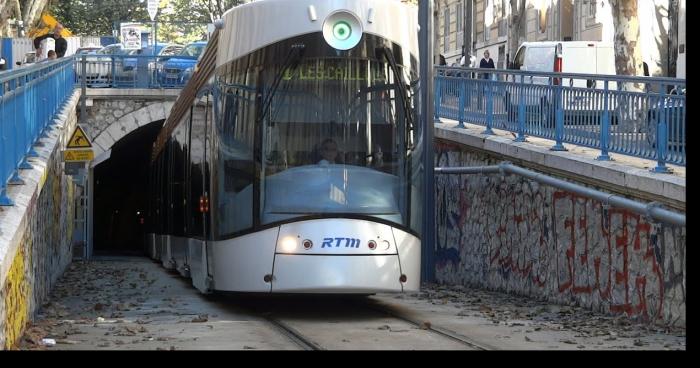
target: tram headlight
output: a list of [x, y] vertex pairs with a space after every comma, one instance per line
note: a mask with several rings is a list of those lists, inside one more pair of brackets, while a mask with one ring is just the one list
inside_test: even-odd
[[329, 45], [338, 50], [347, 50], [356, 46], [359, 42], [363, 34], [362, 23], [356, 15], [348, 11], [343, 10], [335, 12], [328, 16], [323, 25], [323, 32], [324, 38]]
[[281, 250], [286, 253], [290, 253], [296, 250], [297, 246], [297, 238], [292, 236], [288, 236], [284, 238], [283, 238], [280, 245], [281, 246]]

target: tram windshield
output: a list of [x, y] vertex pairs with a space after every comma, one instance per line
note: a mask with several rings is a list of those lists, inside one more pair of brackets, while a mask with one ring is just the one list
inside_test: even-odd
[[399, 99], [400, 94], [387, 65], [372, 60], [331, 58], [303, 60], [297, 68], [285, 70], [279, 87], [273, 96], [264, 121], [263, 152], [264, 175], [262, 216], [263, 222], [270, 222], [302, 214], [347, 213], [380, 216], [401, 223], [401, 215], [406, 205], [406, 187], [400, 178], [405, 176], [406, 160], [405, 112]]
[[[224, 116], [222, 130], [219, 134], [219, 149], [224, 168], [223, 195], [239, 195], [248, 204], [259, 202], [256, 211], [262, 225], [308, 216], [336, 216], [341, 214], [375, 217], [408, 227], [411, 199], [416, 193], [409, 180], [417, 160], [414, 152], [416, 136], [412, 125], [415, 103], [408, 85], [415, 77], [415, 72], [402, 65], [394, 68], [378, 52], [368, 55], [339, 55], [334, 51], [307, 50], [295, 60], [275, 60], [260, 68], [248, 68], [246, 76], [238, 79], [242, 84], [224, 86], [224, 111], [235, 111], [237, 115], [255, 116], [256, 127], [236, 127], [237, 116]], [[242, 166], [225, 156], [256, 157], [256, 139], [259, 146], [257, 165]], [[220, 199], [221, 211], [228, 211], [220, 223], [225, 226], [231, 223], [230, 219], [242, 215], [232, 213], [233, 208]], [[257, 193], [248, 185], [260, 170]], [[253, 222], [247, 219], [233, 230], [238, 230]]]

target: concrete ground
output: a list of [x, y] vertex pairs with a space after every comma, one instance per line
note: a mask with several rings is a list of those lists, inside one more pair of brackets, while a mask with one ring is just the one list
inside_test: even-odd
[[686, 329], [669, 329], [664, 327], [632, 322], [624, 316], [611, 317], [577, 307], [555, 305], [523, 297], [456, 286], [429, 285], [422, 288], [421, 292], [401, 295], [382, 295], [374, 297], [383, 303], [400, 306], [414, 315], [417, 319], [430, 321], [433, 326], [440, 326], [494, 348], [509, 350], [686, 350]]
[[[264, 312], [275, 314], [286, 323], [327, 349], [469, 349], [467, 347], [401, 321], [363, 309], [361, 298], [353, 305], [344, 299], [309, 297], [266, 299], [262, 298], [203, 296], [184, 279], [146, 258], [120, 257], [89, 262], [74, 262], [60, 280], [33, 324], [28, 327], [18, 348], [25, 350], [199, 350], [207, 349], [238, 350], [254, 349], [279, 350], [301, 349], [298, 345], [260, 316]], [[506, 294], [456, 287], [427, 285], [418, 293], [374, 295], [370, 300], [411, 316], [416, 320], [461, 334], [484, 345], [500, 349], [521, 350], [565, 349], [570, 350], [625, 349], [686, 350], [685, 329], [668, 330], [660, 327], [629, 323], [625, 317], [611, 317], [572, 307], [552, 305]], [[54, 339], [57, 345], [47, 345], [45, 339]]]
[[[35, 323], [28, 328], [19, 349], [104, 350], [141, 350], [220, 349], [224, 350], [265, 349], [285, 350], [298, 349], [297, 345], [272, 328], [265, 322], [229, 305], [222, 305], [203, 296], [183, 278], [167, 271], [147, 258], [133, 257], [122, 257], [115, 259], [89, 262], [74, 262], [58, 282], [49, 300], [41, 309]], [[57, 344], [51, 348], [42, 343], [42, 338], [53, 338]]]

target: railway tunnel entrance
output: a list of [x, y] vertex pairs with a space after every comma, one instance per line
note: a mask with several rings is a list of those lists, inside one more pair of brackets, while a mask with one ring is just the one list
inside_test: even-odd
[[147, 224], [146, 214], [148, 199], [148, 173], [150, 157], [153, 144], [163, 124], [163, 119], [143, 126], [126, 135], [112, 146], [110, 158], [94, 167], [93, 228], [93, 255], [145, 255], [146, 246], [145, 231]]

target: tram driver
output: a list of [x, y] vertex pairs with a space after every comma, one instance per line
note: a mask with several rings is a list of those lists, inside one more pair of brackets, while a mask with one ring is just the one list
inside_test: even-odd
[[332, 138], [328, 138], [322, 141], [320, 155], [321, 153], [321, 160], [317, 163], [320, 165], [336, 164], [341, 162], [338, 162], [338, 147], [336, 142]]

